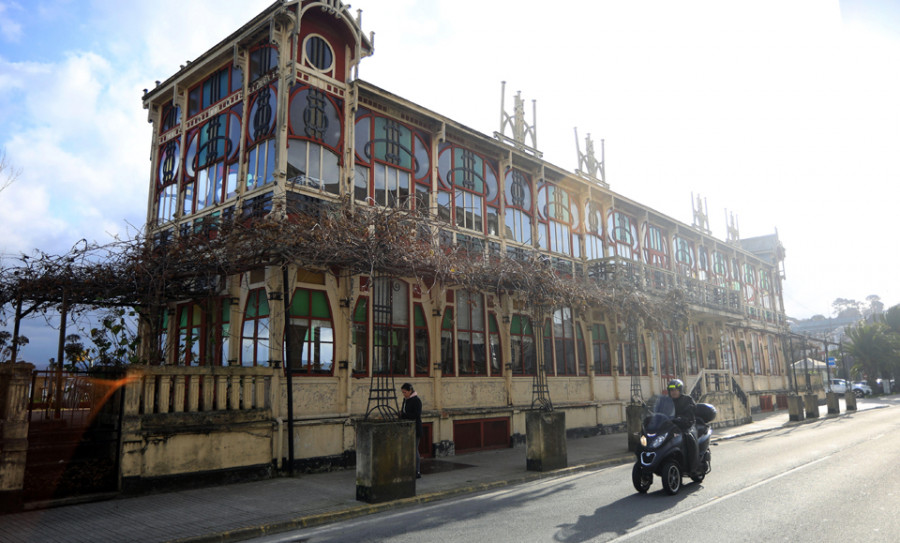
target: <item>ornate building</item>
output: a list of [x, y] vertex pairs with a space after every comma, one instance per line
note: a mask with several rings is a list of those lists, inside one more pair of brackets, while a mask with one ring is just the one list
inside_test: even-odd
[[284, 210], [330, 205], [388, 208], [429, 218], [439, 248], [465, 248], [469, 255], [523, 260], [539, 254], [563, 277], [624, 277], [643, 295], [660, 300], [677, 290], [689, 310], [684, 324], [668, 329], [649, 329], [607, 310], [555, 307], [539, 322], [524, 296], [435, 285], [421, 279], [380, 273], [350, 274], [296, 260], [226, 277], [213, 304], [189, 299], [170, 301], [164, 322], [162, 365], [281, 366], [289, 386], [282, 399], [293, 426], [280, 454], [298, 464], [316, 462], [354, 450], [352, 420], [366, 415], [372, 375], [387, 372], [400, 382], [411, 381], [424, 399], [427, 455], [514, 445], [524, 434], [524, 411], [532, 407], [534, 378], [542, 362], [554, 408], [566, 410], [569, 430], [591, 432], [622, 425], [627, 403], [662, 391], [668, 378], [681, 377], [692, 390], [725, 389], [740, 394], [748, 409], [766, 408], [788, 388], [783, 340], [786, 333], [780, 272], [784, 254], [776, 235], [740, 241], [735, 226], [727, 241], [711, 237], [702, 204], [690, 226], [611, 191], [589, 135], [575, 173], [546, 162], [536, 149], [535, 128], [524, 123], [524, 107], [519, 97], [498, 134], [487, 136], [355, 77], [357, 65], [374, 51], [372, 41], [339, 0], [289, 0], [276, 3], [143, 96], [153, 130], [147, 230], [160, 242], [194, 234], [211, 224], [249, 217], [281, 218]]

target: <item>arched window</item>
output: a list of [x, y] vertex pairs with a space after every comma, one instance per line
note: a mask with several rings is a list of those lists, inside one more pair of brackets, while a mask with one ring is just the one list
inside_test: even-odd
[[674, 258], [677, 269], [680, 274], [689, 277], [693, 277], [695, 268], [694, 243], [680, 236], [676, 235], [673, 239], [674, 253]]
[[378, 374], [387, 373], [393, 375], [410, 375], [410, 330], [409, 287], [407, 283], [393, 278], [377, 277], [372, 283], [373, 347], [373, 373]]
[[438, 202], [439, 216], [461, 228], [491, 235], [499, 235], [499, 195], [497, 169], [494, 162], [471, 150], [453, 144], [443, 143], [440, 148], [438, 163]]
[[505, 178], [505, 222], [506, 228], [505, 237], [509, 240], [528, 245], [532, 244], [533, 204], [533, 190], [530, 176], [516, 169], [512, 168], [507, 170]]
[[368, 320], [368, 297], [360, 297], [357, 303], [353, 316], [353, 339], [356, 357], [353, 368], [353, 372], [354, 376], [360, 376], [368, 374], [369, 349]]
[[251, 98], [250, 103], [246, 145], [248, 149], [247, 154], [247, 168], [246, 189], [250, 190], [274, 182], [275, 158], [275, 122], [277, 115], [277, 94], [275, 85], [261, 87]]
[[599, 204], [590, 200], [585, 206], [584, 234], [585, 256], [588, 260], [598, 259], [603, 258], [604, 254], [603, 249], [603, 219], [602, 210]]
[[354, 195], [357, 200], [370, 201], [377, 205], [409, 209], [428, 210], [428, 197], [431, 186], [431, 166], [429, 137], [423, 133], [398, 121], [376, 114], [362, 108], [357, 111], [355, 137], [356, 164], [354, 188]]
[[578, 224], [578, 214], [577, 209], [568, 192], [549, 182], [545, 182], [539, 185], [537, 197], [538, 207], [538, 245], [542, 249], [573, 256], [572, 231], [574, 225]]
[[757, 303], [756, 288], [756, 269], [751, 265], [746, 262], [743, 266], [743, 284], [744, 298], [746, 302], [753, 304]]
[[334, 330], [327, 292], [322, 291], [299, 288], [294, 291], [290, 306], [289, 337], [289, 348], [286, 368], [294, 374], [323, 375], [331, 375], [333, 371], [334, 347]]
[[246, 302], [241, 337], [241, 365], [246, 366], [269, 366], [269, 308], [265, 288], [258, 288], [250, 291]]
[[713, 255], [712, 271], [714, 280], [717, 285], [724, 287], [729, 287], [729, 278], [727, 262], [725, 255], [719, 251], [714, 251], [712, 257]]
[[201, 211], [210, 206], [221, 203], [227, 199], [235, 197], [237, 193], [238, 155], [240, 140], [242, 105], [238, 104], [230, 109], [216, 115], [198, 127], [188, 131], [186, 139], [187, 145], [183, 171], [183, 214], [188, 215]]
[[591, 328], [593, 357], [595, 374], [600, 375], [611, 375], [612, 371], [611, 356], [609, 342], [607, 334], [606, 326], [602, 324], [594, 324]]
[[444, 311], [441, 330], [441, 367], [443, 376], [456, 376], [456, 370], [454, 353], [455, 349], [455, 340], [453, 311], [453, 307], [447, 307]]
[[668, 269], [669, 265], [669, 253], [668, 242], [664, 233], [661, 228], [651, 224], [647, 224], [644, 246], [645, 257], [644, 261], [648, 264], [658, 268]]
[[523, 315], [513, 315], [510, 324], [511, 358], [513, 375], [534, 375], [536, 371], [536, 363], [535, 340], [530, 317]]
[[343, 100], [309, 85], [297, 84], [291, 90], [289, 113], [289, 124], [287, 162], [287, 182], [289, 187], [302, 187], [308, 190], [340, 195], [340, 171], [343, 136]]
[[607, 235], [608, 239], [610, 256], [617, 256], [622, 258], [639, 262], [641, 257], [637, 223], [633, 218], [620, 211], [611, 210], [608, 215]]
[[174, 220], [177, 212], [178, 194], [177, 178], [180, 167], [180, 158], [181, 154], [179, 140], [175, 138], [160, 146], [158, 153], [158, 163], [156, 184], [157, 194], [157, 225]]
[[555, 367], [555, 375], [577, 375], [575, 333], [575, 326], [571, 308], [563, 308], [553, 312], [552, 318], [546, 321], [544, 331], [544, 342], [545, 364], [550, 368]]
[[487, 363], [488, 349], [486, 339], [484, 296], [479, 293], [470, 293], [464, 290], [457, 290], [456, 295], [456, 325], [457, 351], [459, 375], [487, 375]]

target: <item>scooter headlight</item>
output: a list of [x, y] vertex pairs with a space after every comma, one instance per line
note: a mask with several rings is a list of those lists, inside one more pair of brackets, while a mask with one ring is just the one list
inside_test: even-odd
[[646, 447], [647, 445], [647, 436], [642, 434], [639, 441], [640, 441], [640, 445], [643, 447]]
[[658, 434], [649, 436], [650, 437], [649, 446], [651, 448], [657, 448], [661, 446], [669, 436], [668, 432]]

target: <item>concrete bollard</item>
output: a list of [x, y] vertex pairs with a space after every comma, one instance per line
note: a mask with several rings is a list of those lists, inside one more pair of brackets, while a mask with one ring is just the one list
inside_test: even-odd
[[634, 452], [638, 449], [642, 425], [642, 417], [645, 409], [640, 405], [634, 404], [626, 405], [626, 424], [628, 439], [628, 452]]
[[549, 411], [531, 410], [526, 413], [526, 469], [532, 471], [548, 471], [567, 467], [567, 453], [565, 415], [565, 411]]
[[840, 414], [839, 401], [839, 394], [832, 392], [826, 393], [827, 413], [829, 415], [836, 415]]
[[802, 396], [790, 395], [788, 398], [789, 420], [793, 422], [802, 422], [805, 418], [805, 414], [802, 402]]
[[815, 419], [819, 417], [818, 395], [814, 394], [805, 394], [803, 398], [805, 406], [806, 416], [809, 419]]
[[845, 401], [845, 408], [847, 412], [853, 411], [857, 411], [857, 397], [851, 392], [849, 392], [844, 395]]
[[356, 424], [356, 500], [372, 503], [377, 503], [415, 496], [416, 484], [415, 459], [415, 430], [413, 421], [363, 421]]

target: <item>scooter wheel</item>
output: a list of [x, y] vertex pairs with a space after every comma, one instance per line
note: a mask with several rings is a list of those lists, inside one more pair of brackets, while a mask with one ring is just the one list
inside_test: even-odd
[[632, 479], [635, 489], [640, 493], [646, 493], [652, 484], [653, 478], [653, 474], [648, 472], [646, 474], [636, 462], [632, 472]]
[[669, 460], [663, 465], [660, 473], [664, 490], [668, 495], [674, 495], [678, 493], [681, 487], [682, 477], [682, 473], [680, 465], [676, 461]]

